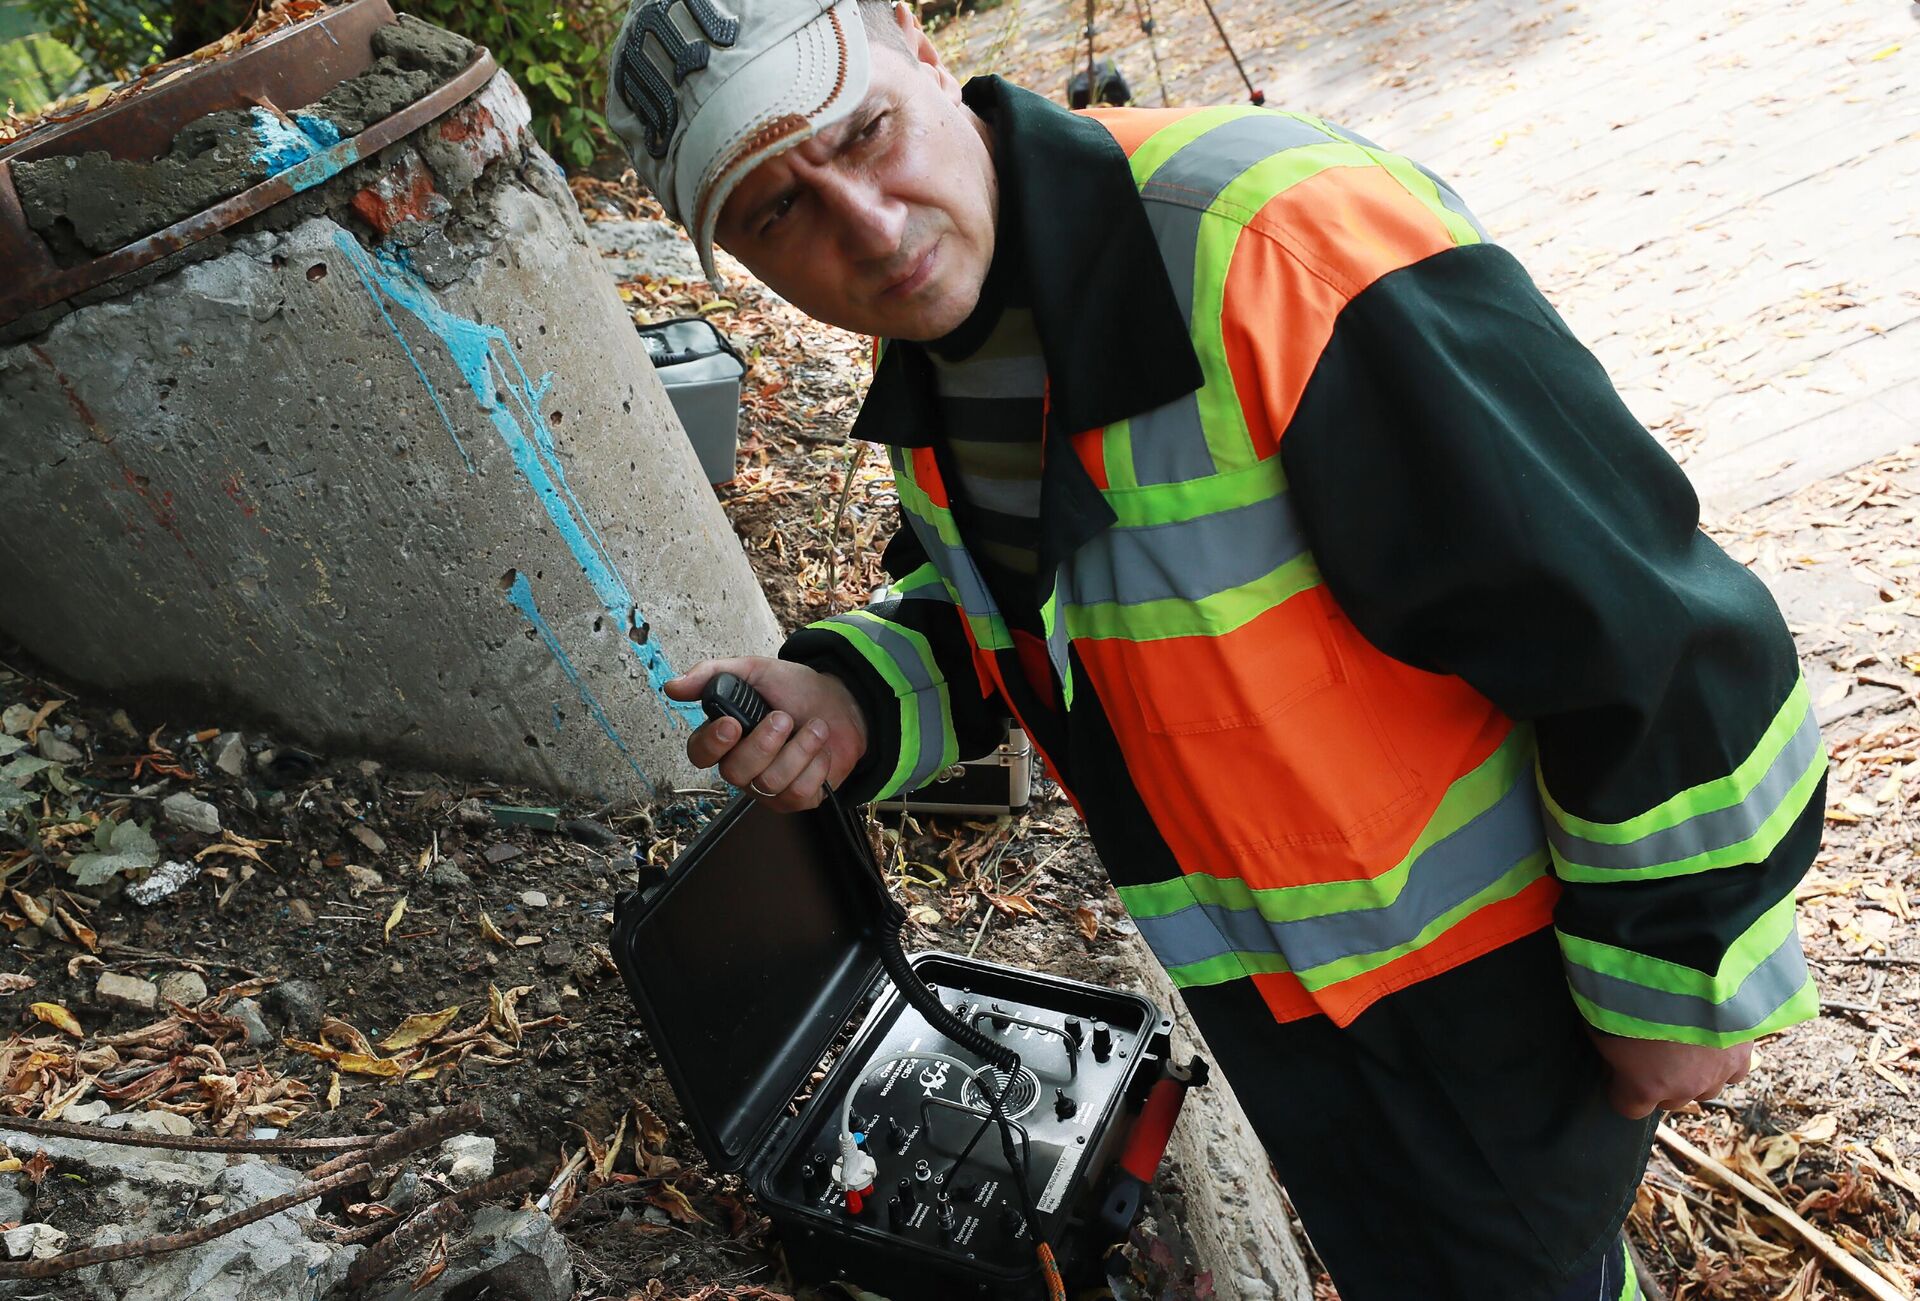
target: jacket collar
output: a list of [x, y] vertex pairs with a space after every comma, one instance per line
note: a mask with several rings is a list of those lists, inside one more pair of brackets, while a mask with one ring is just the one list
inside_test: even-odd
[[[1202, 372], [1124, 153], [1105, 128], [997, 77], [979, 77], [963, 88], [965, 103], [994, 127], [1000, 203], [997, 238], [1023, 251], [1035, 324], [1047, 365], [1050, 413], [1041, 495], [1043, 590], [1060, 561], [1116, 518], [1064, 437], [1110, 424], [1164, 405], [1202, 386]], [[881, 354], [869, 392], [851, 432], [854, 437], [901, 447], [933, 446], [938, 423], [932, 367], [920, 345], [891, 342]]]

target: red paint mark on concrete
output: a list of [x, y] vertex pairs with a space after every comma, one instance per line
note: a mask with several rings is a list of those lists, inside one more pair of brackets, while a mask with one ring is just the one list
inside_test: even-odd
[[222, 486], [226, 493], [240, 508], [243, 515], [249, 519], [257, 515], [257, 508], [247, 501], [243, 494], [239, 472], [235, 471], [229, 474], [222, 482]]
[[451, 205], [435, 190], [432, 175], [415, 157], [409, 155], [372, 185], [358, 192], [351, 201], [352, 210], [384, 239], [396, 227], [406, 221], [424, 222], [445, 213]]
[[483, 133], [496, 130], [495, 121], [490, 111], [482, 104], [475, 103], [447, 117], [440, 126], [440, 135], [446, 140], [456, 142], [463, 141]]
[[36, 344], [29, 347], [34, 356], [53, 373], [69, 406], [87, 428], [92, 436], [103, 442], [111, 442], [104, 435], [90, 407], [80, 398], [70, 381], [45, 352]]

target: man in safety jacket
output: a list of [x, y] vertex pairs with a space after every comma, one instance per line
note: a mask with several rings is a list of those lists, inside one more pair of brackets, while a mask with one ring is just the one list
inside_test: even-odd
[[1011, 714], [1080, 811], [1124, 903], [1190, 1005], [1346, 1300], [1624, 1298], [1639, 1294], [1620, 1236], [1658, 1116], [1745, 1076], [1751, 1040], [1816, 1014], [1795, 925], [1794, 892], [1821, 835], [1825, 754], [1787, 630], [1763, 586], [1701, 535], [1691, 487], [1528, 279], [1444, 182], [1418, 165], [1312, 116], [1250, 108], [1069, 113], [993, 77], [958, 84], [904, 7], [836, 0], [638, 0], [615, 47], [609, 119], [711, 273], [714, 239], [803, 311], [884, 341], [854, 435], [890, 447], [903, 521], [885, 555], [891, 598], [800, 630], [779, 657], [707, 662], [668, 686], [686, 700], [721, 668], [749, 678], [776, 709], [748, 739], [724, 719], [695, 732], [688, 753], [783, 811], [813, 806], [827, 781], [854, 801], [897, 795], [993, 745]]

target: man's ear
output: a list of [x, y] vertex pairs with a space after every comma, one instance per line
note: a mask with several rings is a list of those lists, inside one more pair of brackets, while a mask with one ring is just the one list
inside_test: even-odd
[[949, 99], [955, 103], [961, 102], [961, 86], [957, 79], [946, 67], [937, 49], [923, 29], [912, 6], [897, 0], [893, 7], [893, 18], [911, 56], [924, 70], [934, 75]]

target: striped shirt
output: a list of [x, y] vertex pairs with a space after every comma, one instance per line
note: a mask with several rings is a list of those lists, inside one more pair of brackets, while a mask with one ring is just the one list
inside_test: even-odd
[[1038, 631], [1037, 585], [1045, 361], [1030, 309], [1009, 303], [991, 275], [975, 313], [952, 333], [925, 346], [933, 366], [942, 430], [940, 445], [948, 460], [955, 510], [973, 556], [1010, 625], [1031, 631]]

